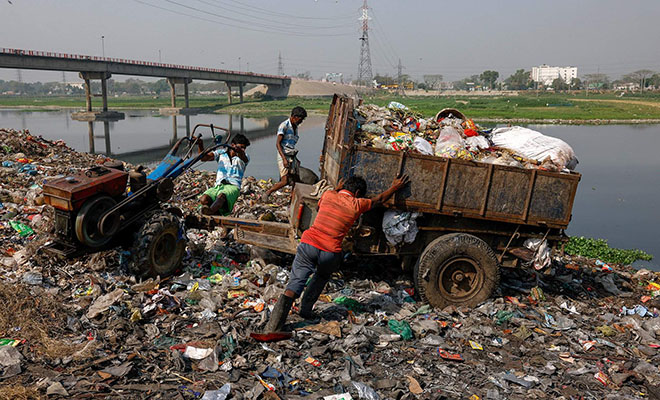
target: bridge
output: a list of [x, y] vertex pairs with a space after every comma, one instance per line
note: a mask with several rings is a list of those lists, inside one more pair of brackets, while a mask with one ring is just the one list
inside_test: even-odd
[[[243, 101], [243, 88], [246, 83], [263, 84], [269, 86], [269, 92], [278, 93], [286, 93], [291, 81], [289, 77], [183, 65], [124, 59], [52, 52], [5, 48], [0, 48], [0, 68], [44, 70], [57, 71], [70, 71], [79, 72], [79, 76], [84, 80], [84, 84], [86, 96], [86, 111], [78, 116], [85, 120], [86, 115], [92, 119], [119, 119], [124, 118], [112, 114], [121, 114], [108, 111], [107, 100], [107, 81], [113, 74], [122, 75], [159, 77], [166, 78], [170, 87], [172, 113], [186, 113], [189, 108], [189, 97], [188, 84], [195, 80], [224, 81], [228, 89], [228, 101], [232, 104], [232, 87], [238, 87], [240, 103]], [[102, 113], [96, 113], [92, 112], [92, 95], [90, 80], [101, 80]], [[176, 84], [183, 84], [184, 109], [176, 108]]]

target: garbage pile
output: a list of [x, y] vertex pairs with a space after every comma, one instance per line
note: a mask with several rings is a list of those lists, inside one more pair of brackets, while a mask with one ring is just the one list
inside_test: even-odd
[[[265, 325], [269, 312], [287, 282], [292, 257], [239, 244], [217, 231], [188, 230], [186, 255], [180, 272], [174, 277], [139, 281], [128, 273], [125, 250], [118, 248], [67, 260], [50, 257], [38, 249], [48, 239], [52, 216], [48, 206], [39, 205], [39, 186], [45, 177], [104, 161], [104, 157], [77, 153], [60, 144], [29, 136], [27, 132], [0, 131], [2, 161], [33, 165], [36, 175], [18, 171], [15, 163], [3, 168], [0, 186], [2, 190], [0, 268], [0, 399], [56, 398], [295, 399], [546, 399], [648, 399], [660, 397], [660, 273], [582, 258], [552, 256], [549, 262], [535, 268], [503, 271], [500, 285], [493, 297], [474, 309], [451, 307], [435, 310], [417, 300], [411, 276], [401, 272], [395, 260], [348, 258], [339, 272], [334, 274], [316, 306], [320, 320], [304, 321], [293, 311], [286, 328], [295, 332], [290, 340], [259, 344], [248, 336]], [[197, 172], [178, 180], [177, 206], [196, 207], [195, 195], [212, 177]], [[238, 214], [253, 213], [248, 203], [259, 198], [260, 182], [252, 179], [245, 187], [245, 202]], [[22, 152], [27, 164], [15, 159]]]
[[365, 146], [398, 151], [406, 150], [426, 155], [434, 155], [440, 157], [479, 161], [494, 164], [554, 171], [566, 171], [573, 170], [578, 162], [572, 148], [562, 140], [544, 135], [530, 129], [517, 126], [492, 129], [483, 129], [456, 109], [444, 109], [431, 118], [425, 118], [399, 102], [390, 102], [386, 108], [371, 104], [359, 106], [355, 111], [358, 122], [357, 142]]

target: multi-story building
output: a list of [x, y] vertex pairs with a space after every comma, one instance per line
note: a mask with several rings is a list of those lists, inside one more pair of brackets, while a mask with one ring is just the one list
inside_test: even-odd
[[555, 79], [560, 78], [569, 85], [573, 79], [577, 78], [577, 67], [553, 67], [544, 64], [540, 66], [532, 68], [531, 76], [533, 81], [549, 87]]

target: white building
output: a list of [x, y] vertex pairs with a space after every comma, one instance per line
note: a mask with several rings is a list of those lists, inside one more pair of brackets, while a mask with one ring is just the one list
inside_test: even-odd
[[560, 78], [569, 85], [573, 79], [577, 78], [577, 67], [553, 67], [544, 64], [538, 67], [532, 67], [532, 80], [547, 86], [551, 85], [555, 79]]
[[339, 83], [343, 83], [343, 73], [326, 73], [325, 77], [325, 81], [328, 82]]

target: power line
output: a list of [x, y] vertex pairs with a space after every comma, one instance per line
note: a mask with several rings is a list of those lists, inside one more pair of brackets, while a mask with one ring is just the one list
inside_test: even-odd
[[[270, 10], [252, 5], [247, 5], [238, 1], [234, 0], [228, 0], [234, 3], [238, 4], [242, 6], [233, 6], [240, 9], [252, 11], [256, 13], [260, 13], [265, 14], [269, 16], [277, 16], [291, 18], [298, 20], [298, 19], [317, 20], [334, 20], [341, 19], [352, 18], [355, 16], [352, 14], [348, 14], [329, 17], [320, 17], [302, 16], [298, 16], [286, 13], [282, 13], [275, 11]], [[218, 1], [221, 3], [223, 1]]]
[[[172, 13], [215, 24], [225, 27], [230, 27], [252, 31], [272, 34], [275, 33], [301, 37], [326, 37], [349, 36], [351, 34], [323, 34], [307, 33], [299, 32], [301, 33], [294, 32], [280, 31], [268, 30], [268, 26], [264, 29], [259, 29], [238, 25], [234, 25], [203, 17], [163, 7], [140, 0], [132, 0], [138, 3]], [[168, 2], [175, 3], [167, 0]], [[254, 23], [249, 25], [255, 25]]]
[[[267, 18], [251, 15], [247, 13], [239, 11], [235, 11], [229, 8], [225, 7], [203, 0], [195, 0], [204, 4], [209, 5], [216, 8], [235, 13], [239, 15], [247, 16], [247, 17], [256, 19], [268, 22], [272, 22], [273, 20], [272, 16], [269, 18]], [[334, 26], [314, 26], [295, 24], [294, 26], [297, 28], [320, 29], [334, 29], [346, 27], [350, 26], [350, 24], [346, 24]]]

